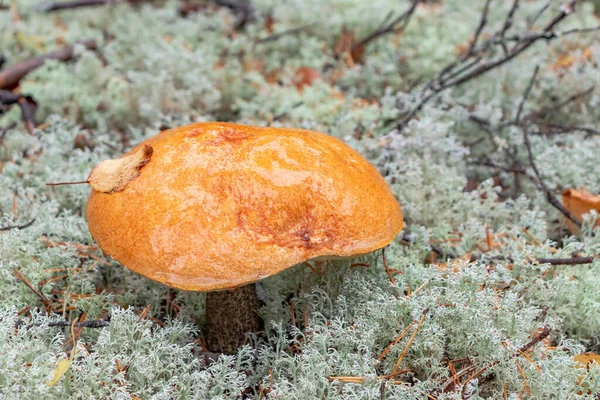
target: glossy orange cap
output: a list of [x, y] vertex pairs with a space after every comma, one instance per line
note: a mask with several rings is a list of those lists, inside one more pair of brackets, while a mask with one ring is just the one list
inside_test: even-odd
[[339, 140], [325, 134], [307, 130], [252, 127], [226, 123], [197, 123], [165, 131], [139, 145], [121, 159], [105, 161], [97, 166], [88, 179], [93, 188], [86, 211], [90, 232], [103, 251], [135, 272], [170, 286], [187, 290], [207, 291], [230, 289], [267, 277], [309, 259], [345, 257], [367, 253], [387, 245], [404, 226], [400, 206], [378, 171], [355, 151]]

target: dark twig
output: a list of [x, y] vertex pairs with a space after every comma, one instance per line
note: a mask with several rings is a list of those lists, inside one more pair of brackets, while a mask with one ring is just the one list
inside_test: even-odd
[[15, 277], [26, 285], [35, 295], [39, 297], [42, 302], [47, 313], [49, 313], [52, 309], [52, 302], [40, 291], [36, 288], [31, 283], [19, 270], [15, 269], [13, 273]]
[[46, 324], [50, 327], [67, 327], [72, 325], [77, 328], [81, 327], [82, 328], [101, 328], [109, 326], [111, 322], [104, 320], [89, 320], [91, 321], [75, 322], [75, 323], [68, 321], [59, 321], [49, 322]]
[[531, 341], [521, 347], [518, 352], [514, 353], [512, 357], [517, 357], [521, 354], [529, 350], [548, 337], [551, 332], [551, 328], [547, 326], [545, 326], [542, 330], [542, 331], [537, 333], [531, 340]]
[[393, 276], [387, 262], [387, 259], [385, 255], [385, 248], [386, 247], [382, 248], [382, 258], [385, 270], [388, 277], [392, 284], [396, 285], [396, 281]]
[[593, 93], [595, 86], [591, 86], [591, 87], [583, 91], [576, 93], [560, 103], [543, 108], [528, 115], [526, 119], [536, 121], [540, 118], [544, 118], [547, 114], [555, 114], [559, 110], [564, 107], [576, 101]]
[[486, 0], [486, 1], [480, 22], [474, 36], [469, 49], [465, 56], [465, 58], [473, 54], [474, 50], [476, 47], [479, 38], [483, 30], [487, 23], [487, 18], [489, 10], [489, 6], [492, 0]]
[[544, 192], [548, 201], [552, 205], [576, 225], [580, 227], [582, 225], [581, 221], [570, 213], [562, 204], [546, 184], [541, 175], [535, 163], [534, 157], [529, 138], [527, 122], [522, 123], [524, 143], [527, 150], [530, 165], [535, 175], [535, 182], [537, 187]]
[[12, 225], [1, 227], [0, 226], [0, 231], [8, 231], [13, 229], [17, 229], [19, 230], [24, 229], [31, 226], [35, 222], [36, 218], [35, 218], [30, 221], [24, 224]]
[[352, 45], [350, 50], [351, 52], [355, 50], [366, 46], [373, 41], [383, 36], [390, 34], [395, 34], [404, 31], [410, 20], [420, 0], [412, 0], [411, 4], [405, 12], [391, 21], [388, 20], [391, 18], [392, 13], [389, 13], [376, 30], [367, 35], [357, 42]]
[[233, 12], [239, 14], [238, 20], [235, 25], [235, 29], [242, 29], [246, 24], [254, 19], [254, 9], [252, 5], [249, 0], [213, 0], [218, 6], [229, 8]]
[[502, 29], [499, 35], [501, 40], [501, 45], [505, 53], [508, 54], [508, 49], [504, 40], [505, 35], [508, 30], [512, 27], [514, 20], [514, 16], [518, 8], [519, 4], [519, 0], [513, 0], [513, 3], [506, 18]]
[[[40, 67], [48, 60], [53, 59], [63, 61], [68, 61], [73, 57], [74, 45], [70, 45], [51, 52], [24, 60], [19, 63], [9, 67], [2, 71], [0, 71], [0, 89], [12, 88], [17, 85], [22, 78], [34, 70]], [[91, 50], [96, 50], [96, 40], [88, 40], [80, 44]]]
[[584, 257], [560, 258], [538, 258], [534, 259], [541, 264], [562, 265], [577, 265], [590, 264], [594, 262], [595, 256], [588, 256]]
[[35, 113], [37, 109], [37, 104], [33, 98], [29, 95], [25, 95], [20, 93], [15, 93], [4, 90], [0, 90], [0, 113], [1, 115], [3, 106], [8, 106], [18, 104], [21, 110], [22, 118], [28, 133], [32, 134], [36, 126], [35, 117]]
[[563, 36], [576, 33], [588, 33], [600, 31], [600, 25], [595, 27], [589, 28], [583, 28], [573, 29], [565, 31], [558, 33], [558, 36]]
[[553, 0], [549, 0], [545, 5], [541, 7], [531, 20], [529, 21], [528, 25], [528, 29], [529, 31], [533, 29], [536, 23], [543, 14], [549, 7], [552, 1]]
[[600, 135], [600, 130], [589, 127], [582, 126], [576, 125], [564, 125], [553, 123], [539, 121], [535, 121], [536, 125], [538, 125], [538, 128], [547, 128], [547, 131], [540, 129], [540, 133], [546, 134], [553, 133], [569, 133], [577, 131], [585, 132], [587, 137], [594, 135]]
[[[524, 52], [539, 40], [551, 40], [561, 35], [553, 30], [568, 16], [573, 12], [577, 0], [571, 0], [561, 8], [560, 12], [547, 24], [542, 28], [541, 33], [532, 35], [527, 31], [507, 39], [505, 35], [512, 25], [520, 1], [514, 0], [510, 10], [501, 29], [482, 42], [477, 42], [486, 24], [489, 2], [484, 7], [480, 24], [475, 32], [474, 39], [466, 53], [442, 68], [438, 74], [423, 86], [423, 90], [413, 109], [397, 123], [397, 127], [400, 131], [419, 113], [426, 104], [442, 92], [448, 89], [458, 87], [491, 71], [512, 60]], [[485, 60], [485, 55], [490, 54], [489, 50], [495, 46], [500, 46], [505, 50], [502, 55]], [[507, 43], [514, 41], [512, 47], [508, 48]]]
[[521, 116], [525, 102], [526, 102], [528, 97], [537, 77], [539, 70], [539, 65], [536, 65], [534, 72], [526, 89], [524, 93], [521, 101], [519, 104], [517, 112], [515, 119], [515, 121], [517, 124], [520, 122]]
[[307, 31], [311, 27], [315, 25], [315, 23], [310, 23], [297, 27], [293, 28], [280, 32], [255, 40], [254, 44], [264, 44], [264, 43], [276, 41], [285, 36], [292, 35], [302, 32]]
[[116, 4], [121, 2], [121, 0], [74, 0], [76, 1], [56, 2], [52, 2], [52, 1], [40, 3], [37, 7], [38, 11], [43, 12], [50, 12], [63, 10], [68, 9], [72, 9], [103, 5]]
[[28, 329], [35, 326], [62, 327], [69, 327], [73, 326], [75, 328], [102, 328], [110, 326], [110, 321], [106, 320], [94, 320], [79, 322], [68, 321], [64, 320], [40, 323], [34, 323], [28, 324], [20, 319], [15, 321], [15, 325], [18, 329], [24, 326]]

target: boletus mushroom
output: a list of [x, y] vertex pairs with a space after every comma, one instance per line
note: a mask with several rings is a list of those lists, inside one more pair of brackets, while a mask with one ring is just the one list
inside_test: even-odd
[[169, 286], [185, 290], [207, 292], [207, 343], [211, 351], [232, 353], [245, 342], [247, 333], [260, 330], [259, 303], [253, 283], [307, 260], [349, 257], [364, 254], [386, 246], [404, 226], [400, 206], [384, 180], [373, 166], [342, 141], [322, 133], [307, 130], [252, 127], [228, 123], [197, 123], [165, 131], [140, 144], [120, 159], [103, 161], [91, 173], [87, 181], [93, 188], [87, 205], [86, 214], [91, 234], [103, 251], [133, 271]]

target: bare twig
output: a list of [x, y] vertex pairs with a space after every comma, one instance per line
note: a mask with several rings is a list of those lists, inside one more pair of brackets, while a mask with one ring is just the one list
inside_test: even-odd
[[422, 313], [420, 318], [416, 326], [403, 351], [398, 359], [395, 364], [392, 370], [392, 375], [397, 373], [398, 369], [408, 350], [415, 338], [426, 316], [429, 311], [429, 308], [426, 308]]
[[310, 23], [297, 27], [293, 28], [280, 32], [255, 40], [254, 44], [264, 44], [264, 43], [276, 41], [285, 36], [292, 35], [303, 32], [307, 31], [311, 27], [315, 25], [315, 23]]
[[239, 14], [238, 20], [235, 25], [235, 29], [242, 29], [246, 24], [254, 19], [254, 8], [249, 0], [213, 0], [218, 6], [229, 8], [233, 12]]
[[553, 0], [549, 0], [546, 4], [543, 5], [529, 22], [528, 27], [529, 31], [533, 29], [536, 23], [543, 14], [549, 7], [552, 1]]
[[526, 102], [528, 97], [537, 77], [539, 70], [539, 65], [536, 65], [534, 72], [526, 89], [524, 93], [521, 101], [519, 104], [517, 112], [515, 119], [515, 121], [517, 124], [520, 122], [521, 116], [525, 102]]
[[35, 113], [37, 109], [37, 104], [33, 98], [29, 95], [2, 90], [0, 90], [0, 115], [2, 112], [2, 106], [8, 106], [18, 104], [21, 110], [22, 118], [28, 133], [32, 134], [36, 126], [35, 117]]
[[469, 49], [465, 56], [465, 58], [473, 54], [474, 50], [476, 47], [479, 38], [483, 30], [487, 23], [487, 18], [490, 4], [491, 0], [486, 0], [486, 2], [482, 14], [481, 19], [472, 41]]
[[535, 260], [539, 263], [543, 264], [560, 265], [577, 265], [590, 264], [594, 262], [595, 256], [587, 256], [585, 257], [559, 258], [536, 258]]
[[[426, 104], [442, 92], [448, 89], [458, 87], [491, 71], [514, 59], [528, 49], [539, 40], [551, 40], [561, 35], [554, 30], [563, 20], [573, 12], [577, 0], [571, 0], [561, 8], [560, 12], [547, 24], [542, 28], [540, 34], [531, 34], [527, 31], [509, 38], [505, 37], [506, 32], [511, 28], [519, 4], [519, 0], [514, 1], [501, 29], [479, 44], [478, 40], [486, 24], [489, 2], [485, 4], [481, 20], [475, 33], [474, 38], [467, 52], [441, 69], [439, 73], [425, 84], [419, 98], [411, 111], [398, 122], [397, 127], [401, 131], [422, 109]], [[489, 49], [499, 45], [504, 51], [502, 55], [486, 59], [487, 54], [490, 54]], [[508, 47], [509, 41], [513, 45]]]
[[43, 293], [33, 286], [33, 285], [19, 270], [15, 269], [13, 273], [15, 277], [26, 285], [35, 295], [39, 297], [42, 302], [47, 313], [49, 313], [52, 309], [52, 303]]
[[520, 348], [517, 352], [513, 354], [513, 357], [517, 357], [523, 353], [524, 353], [535, 346], [540, 342], [547, 338], [551, 332], [551, 327], [550, 329], [547, 325], [542, 330], [542, 331], [535, 334], [531, 341], [526, 344]]
[[106, 320], [93, 320], [80, 322], [68, 321], [56, 321], [40, 323], [32, 323], [28, 324], [22, 320], [18, 320], [14, 323], [18, 329], [24, 326], [28, 329], [35, 326], [63, 327], [86, 328], [102, 328], [110, 326], [110, 321]]
[[[538, 121], [534, 121], [538, 127], [539, 131], [544, 134], [559, 133], [569, 133], [577, 131], [585, 132], [587, 137], [594, 135], [600, 135], [600, 130], [594, 128], [576, 125], [563, 125], [555, 123], [546, 122]], [[548, 130], [544, 131], [542, 128], [547, 128]]]
[[392, 274], [387, 262], [387, 259], [385, 255], [385, 248], [382, 248], [382, 258], [384, 266], [386, 273], [392, 284], [396, 285], [396, 281]]
[[[73, 44], [45, 54], [24, 60], [19, 63], [0, 71], [0, 89], [12, 88], [17, 85], [22, 78], [34, 70], [40, 67], [48, 60], [53, 59], [63, 61], [69, 61], [73, 56], [74, 48]], [[88, 49], [92, 50], [96, 49], [96, 40], [87, 40], [87, 41], [80, 43]]]
[[17, 229], [19, 230], [24, 229], [30, 226], [34, 223], [36, 219], [35, 218], [30, 221], [24, 224], [12, 225], [1, 227], [0, 226], [0, 231], [8, 231], [13, 229]]
[[505, 53], [508, 54], [508, 49], [504, 40], [505, 35], [507, 31], [511, 28], [513, 24], [514, 16], [518, 8], [519, 4], [519, 0], [513, 0], [513, 3], [506, 18], [502, 29], [499, 35], [501, 41], [500, 43]]
[[404, 31], [410, 20], [420, 0], [412, 0], [411, 4], [407, 10], [399, 16], [391, 21], [389, 21], [392, 15], [391, 11], [382, 22], [376, 29], [376, 30], [367, 35], [352, 45], [350, 50], [351, 52], [355, 50], [366, 46], [373, 41], [383, 36], [390, 34], [395, 34]]
[[529, 138], [527, 122], [522, 123], [524, 143], [527, 150], [530, 165], [535, 175], [535, 182], [537, 187], [544, 192], [549, 203], [553, 206], [575, 224], [581, 228], [582, 223], [579, 219], [572, 215], [569, 210], [566, 209], [546, 184], [541, 175], [535, 163], [534, 157]]
[[[592, 86], [587, 89], [576, 93], [571, 96], [563, 101], [555, 105], [548, 106], [529, 114], [526, 119], [531, 120], [537, 122], [540, 118], [544, 118], [547, 114], [554, 114], [561, 109], [566, 106], [576, 101], [593, 93], [595, 86]], [[514, 123], [512, 120], [510, 123]]]
[[413, 326], [415, 322], [416, 321], [412, 321], [394, 340], [390, 343], [378, 357], [378, 361], [382, 361], [389, 352], [393, 346], [397, 344], [410, 330]]
[[38, 10], [42, 12], [50, 12], [63, 10], [68, 9], [72, 9], [103, 5], [116, 4], [121, 2], [121, 0], [73, 0], [75, 1], [59, 2], [55, 2], [51, 1], [45, 2], [40, 3], [37, 7]]

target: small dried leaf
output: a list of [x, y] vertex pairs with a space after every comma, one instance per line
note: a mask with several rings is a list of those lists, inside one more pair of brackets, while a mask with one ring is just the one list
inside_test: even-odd
[[130, 155], [117, 159], [103, 161], [94, 168], [86, 181], [96, 190], [105, 193], [113, 193], [123, 190], [127, 185], [131, 181], [139, 176], [141, 168], [147, 164], [152, 156], [153, 150], [151, 146], [145, 145], [136, 152]]
[[57, 384], [61, 377], [63, 377], [68, 370], [71, 364], [71, 360], [67, 359], [63, 359], [61, 360], [60, 360], [55, 368], [54, 372], [54, 376], [52, 380], [47, 381], [49, 380], [43, 381], [49, 386], [53, 386]]
[[573, 360], [577, 362], [577, 367], [583, 368], [587, 368], [592, 362], [596, 362], [599, 366], [600, 364], [600, 355], [594, 353], [588, 352], [586, 353], [582, 353], [575, 356]]
[[[362, 63], [364, 60], [365, 47], [363, 45], [355, 46], [358, 42], [352, 32], [345, 30], [341, 33], [335, 48], [335, 54], [338, 56], [342, 56], [345, 52], [348, 56], [347, 61], [351, 64], [358, 63]], [[355, 65], [349, 65], [351, 68]]]
[[[589, 213], [591, 210], [595, 210], [600, 213], [600, 195], [593, 195], [584, 190], [567, 189], [562, 195], [563, 203], [565, 207], [572, 215], [581, 220], [585, 214]], [[573, 233], [577, 232], [577, 227], [569, 221], [569, 230]], [[600, 225], [600, 221], [597, 221], [596, 226]]]
[[314, 68], [308, 67], [303, 66], [298, 68], [295, 72], [293, 80], [295, 86], [298, 91], [302, 91], [304, 86], [311, 86], [314, 82], [318, 80], [322, 80], [322, 77], [319, 71]]

